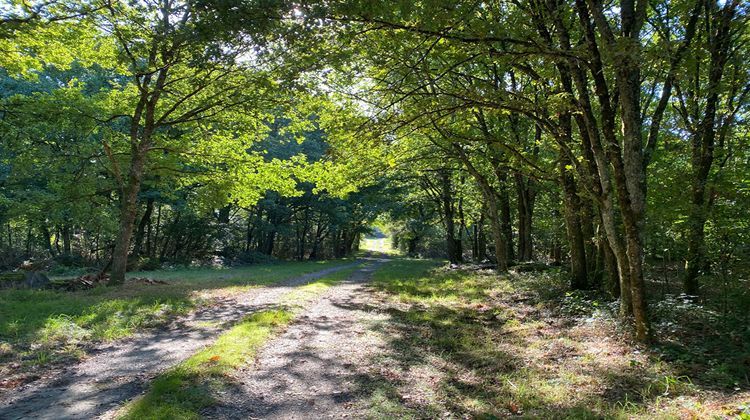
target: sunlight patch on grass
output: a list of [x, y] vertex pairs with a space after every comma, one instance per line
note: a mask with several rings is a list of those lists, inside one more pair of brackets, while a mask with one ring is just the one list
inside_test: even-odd
[[172, 418], [189, 419], [200, 418], [200, 410], [212, 404], [214, 400], [211, 396], [211, 391], [222, 387], [224, 376], [238, 367], [244, 365], [256, 354], [258, 350], [276, 331], [289, 324], [293, 318], [293, 313], [286, 310], [267, 310], [250, 315], [241, 322], [220, 336], [214, 344], [191, 357], [157, 378], [147, 394], [127, 406], [122, 418], [127, 419], [155, 419]]
[[[490, 418], [506, 417], [591, 419], [606, 418], [710, 418], [735, 412], [739, 396], [721, 398], [694, 385], [689, 378], [676, 375], [674, 368], [648, 352], [633, 347], [622, 339], [613, 321], [578, 317], [556, 310], [559, 300], [547, 300], [560, 286], [558, 273], [545, 273], [503, 276], [477, 271], [451, 270], [439, 266], [441, 262], [398, 259], [375, 274], [374, 286], [381, 294], [382, 310], [390, 315], [390, 320], [372, 329], [389, 345], [385, 356], [377, 361], [376, 373], [361, 386], [374, 396], [361, 404], [372, 417], [382, 418], [381, 413], [425, 418], [424, 412], [444, 417]], [[430, 363], [442, 372], [427, 378], [414, 374], [414, 367]], [[436, 391], [422, 401], [409, 397], [411, 393], [427, 386]]]
[[0, 290], [0, 346], [5, 349], [0, 355], [0, 367], [9, 362], [44, 364], [65, 358], [82, 356], [82, 346], [94, 342], [115, 340], [130, 336], [140, 330], [165, 323], [202, 305], [209, 304], [213, 298], [243, 292], [250, 289], [339, 265], [351, 264], [351, 259], [321, 262], [289, 262], [221, 269], [185, 269], [130, 273], [129, 277], [146, 277], [167, 281], [168, 284], [147, 285], [130, 281], [119, 287], [102, 287], [74, 292], [50, 290]]

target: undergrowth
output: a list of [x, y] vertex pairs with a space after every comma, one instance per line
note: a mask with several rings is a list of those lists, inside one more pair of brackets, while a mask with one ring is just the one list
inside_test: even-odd
[[732, 386], [718, 390], [701, 376], [701, 369], [690, 369], [662, 358], [658, 349], [636, 348], [613, 316], [607, 316], [617, 307], [594, 293], [583, 292], [565, 293], [565, 280], [559, 272], [513, 274], [500, 277], [492, 272], [450, 270], [428, 261], [403, 260], [394, 262], [375, 274], [374, 286], [384, 301], [380, 306], [391, 318], [372, 327], [387, 343], [388, 349], [371, 370], [371, 375], [361, 381], [362, 393], [369, 396], [364, 407], [372, 418], [427, 418], [444, 417], [493, 418], [513, 416], [533, 418], [704, 418], [746, 415], [743, 403], [750, 399], [747, 387]]

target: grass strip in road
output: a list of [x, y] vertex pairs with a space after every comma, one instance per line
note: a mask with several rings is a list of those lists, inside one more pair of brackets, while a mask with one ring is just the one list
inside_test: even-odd
[[218, 391], [227, 386], [232, 372], [244, 365], [254, 357], [262, 346], [281, 332], [301, 312], [302, 308], [337, 283], [344, 280], [361, 267], [352, 267], [334, 273], [300, 287], [288, 293], [281, 298], [279, 309], [264, 310], [250, 315], [227, 331], [221, 334], [214, 344], [199, 352], [157, 377], [146, 394], [127, 405], [121, 411], [122, 419], [193, 419], [200, 418], [200, 411], [215, 402], [213, 395]]
[[288, 324], [293, 318], [292, 311], [280, 309], [262, 311], [249, 316], [228, 331], [222, 334], [213, 345], [197, 353], [155, 379], [150, 390], [142, 397], [129, 406], [123, 419], [160, 419], [171, 418], [188, 419], [199, 418], [199, 410], [213, 403], [212, 390], [221, 387], [224, 376], [245, 363], [255, 355], [260, 347], [276, 332]]

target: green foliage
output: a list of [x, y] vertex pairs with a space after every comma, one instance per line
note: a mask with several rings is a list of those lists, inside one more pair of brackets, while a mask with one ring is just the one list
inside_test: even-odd
[[[12, 270], [24, 264], [53, 273], [80, 272], [116, 261], [120, 273], [130, 253], [130, 269], [166, 266], [227, 265], [284, 259], [314, 259], [350, 256], [376, 220], [391, 227], [394, 247], [412, 256], [449, 257], [454, 263], [471, 257], [475, 263], [534, 260], [565, 267], [554, 274], [555, 284], [604, 290], [648, 305], [631, 305], [644, 340], [648, 318], [658, 323], [676, 314], [682, 326], [709, 313], [718, 315], [709, 320], [746, 347], [750, 227], [750, 170], [746, 124], [750, 116], [748, 12], [740, 2], [655, 1], [631, 15], [628, 7], [588, 2], [481, 3], [446, 1], [203, 1], [101, 2], [97, 0], [11, 1], [0, 10], [0, 266]], [[571, 292], [563, 309], [577, 315], [591, 315], [602, 301], [596, 292]], [[686, 291], [706, 299], [704, 306], [683, 311], [667, 298], [681, 279]], [[53, 318], [48, 336], [93, 337], [73, 327], [81, 322], [73, 318]], [[636, 276], [629, 289], [618, 290], [619, 271]], [[100, 334], [115, 336], [128, 325], [113, 325]], [[136, 310], [132, 311], [135, 325], [145, 322]]]
[[[0, 41], [29, 62], [2, 63], [0, 104], [2, 149], [0, 156], [0, 220], [11, 230], [0, 265], [14, 269], [23, 259], [67, 259], [73, 252], [86, 265], [102, 265], [117, 240], [118, 224], [123, 218], [120, 202], [138, 144], [148, 144], [139, 201], [153, 199], [159, 216], [165, 208], [167, 220], [148, 221], [148, 237], [138, 239], [153, 267], [166, 258], [188, 263], [214, 255], [225, 226], [211, 219], [217, 208], [252, 208], [268, 194], [294, 198], [310, 190], [308, 182], [320, 183], [318, 190], [341, 197], [358, 189], [346, 181], [337, 162], [325, 157], [329, 150], [314, 111], [326, 109], [326, 102], [288, 84], [295, 76], [268, 64], [282, 55], [281, 40], [268, 38], [282, 21], [250, 18], [252, 14], [269, 13], [268, 5], [244, 4], [242, 18], [221, 13], [222, 5], [171, 2], [161, 5], [117, 2], [107, 7], [71, 2], [47, 4], [20, 4], [8, 10], [11, 25]], [[143, 118], [138, 102], [147, 99], [152, 117]], [[16, 252], [22, 231], [28, 237], [25, 252]], [[367, 220], [355, 220], [355, 231]], [[168, 232], [156, 244], [160, 230]], [[84, 240], [70, 244], [76, 235]], [[180, 248], [194, 240], [193, 247]], [[164, 21], [163, 12], [172, 15]]]

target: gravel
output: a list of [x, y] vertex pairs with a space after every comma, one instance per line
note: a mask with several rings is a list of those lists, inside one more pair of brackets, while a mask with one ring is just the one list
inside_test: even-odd
[[349, 279], [330, 288], [321, 297], [296, 319], [282, 335], [268, 343], [257, 355], [255, 363], [236, 373], [232, 379], [233, 385], [218, 397], [219, 403], [202, 413], [208, 419], [234, 419], [359, 418], [363, 414], [357, 412], [357, 400], [367, 396], [358, 391], [358, 380], [369, 361], [382, 350], [383, 344], [377, 337], [368, 332], [368, 326], [386, 316], [368, 309], [368, 302], [372, 297], [365, 285], [374, 269], [386, 260], [376, 258], [373, 263], [353, 274]]
[[111, 417], [120, 405], [144, 391], [152, 379], [160, 373], [183, 360], [214, 341], [219, 334], [247, 314], [273, 306], [285, 294], [295, 287], [305, 284], [334, 272], [353, 267], [361, 262], [326, 269], [272, 285], [253, 289], [247, 292], [221, 300], [217, 304], [199, 310], [172, 323], [168, 327], [147, 332], [130, 339], [103, 346], [94, 351], [83, 361], [52, 373], [43, 378], [15, 389], [0, 398], [0, 419], [34, 418], [39, 419], [74, 419], [104, 417]]

